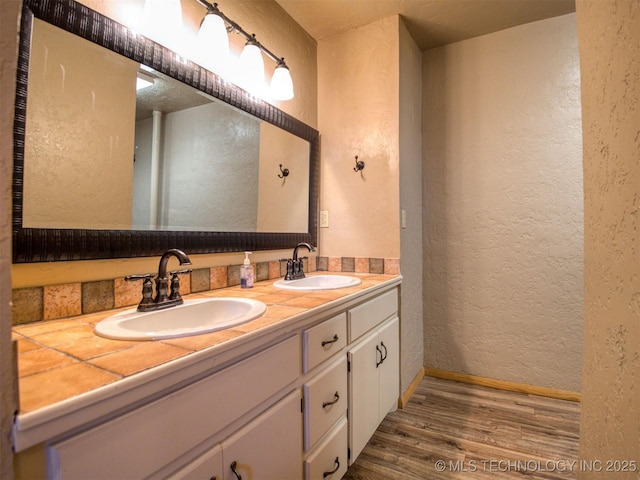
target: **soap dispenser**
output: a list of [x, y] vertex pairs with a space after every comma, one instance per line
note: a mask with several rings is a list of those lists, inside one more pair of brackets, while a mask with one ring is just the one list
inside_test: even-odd
[[245, 252], [245, 257], [243, 266], [241, 268], [241, 288], [252, 288], [254, 285], [254, 269], [249, 260], [249, 256], [253, 252]]

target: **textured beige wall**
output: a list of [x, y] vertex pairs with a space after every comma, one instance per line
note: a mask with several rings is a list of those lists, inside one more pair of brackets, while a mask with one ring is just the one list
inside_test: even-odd
[[422, 158], [422, 112], [420, 100], [422, 96], [422, 54], [412, 38], [402, 20], [399, 18], [399, 66], [400, 104], [399, 133], [400, 181], [400, 208], [406, 212], [406, 226], [400, 229], [400, 245], [401, 249], [400, 268], [403, 278], [401, 290], [401, 389], [403, 393], [422, 369], [424, 360], [423, 341], [423, 315], [422, 292], [423, 283], [422, 198], [421, 168]]
[[[634, 0], [576, 1], [581, 67], [584, 152], [585, 237], [585, 312], [581, 425], [579, 458], [587, 462], [600, 462], [604, 471], [608, 461], [629, 460], [640, 462], [640, 156], [640, 11], [640, 2]], [[611, 472], [581, 472], [579, 478], [639, 479], [640, 473], [621, 473], [614, 468]]]
[[14, 402], [14, 370], [12, 366], [11, 341], [11, 227], [11, 185], [13, 162], [13, 121], [14, 113], [18, 20], [21, 2], [16, 0], [2, 2], [0, 20], [0, 479], [13, 479], [12, 449], [10, 433], [13, 422], [13, 414], [16, 409]]
[[[398, 207], [399, 200], [399, 52], [398, 17], [389, 17], [366, 26], [321, 40], [318, 44], [318, 115], [322, 146], [322, 156], [320, 209], [329, 211], [329, 228], [320, 228], [320, 254], [328, 256], [379, 257], [400, 258], [399, 223]], [[366, 164], [362, 172], [354, 172], [355, 154]]]
[[583, 309], [583, 230], [580, 86], [575, 14], [525, 25], [425, 52], [424, 57], [424, 213], [425, 271], [424, 279], [425, 323], [424, 330], [425, 366], [498, 379], [572, 391], [580, 391]]
[[[285, 102], [273, 102], [279, 108], [317, 129], [317, 84], [316, 43], [274, 0], [234, 0], [218, 2], [222, 11], [248, 31], [256, 33], [260, 41], [276, 54], [284, 56], [290, 68], [296, 94], [295, 98]], [[14, 287], [106, 279], [138, 272], [153, 271], [157, 266], [157, 258], [139, 258], [96, 261], [61, 262], [13, 265]], [[140, 14], [144, 0], [129, 0], [116, 2], [109, 0], [83, 0], [82, 3], [125, 24], [131, 24], [131, 14]], [[204, 8], [195, 0], [182, 0], [183, 16], [183, 34], [187, 37], [196, 35], [197, 27], [205, 12]], [[240, 263], [245, 256], [241, 253], [193, 256], [195, 268]], [[255, 262], [273, 258], [274, 252], [261, 252], [251, 258]], [[238, 34], [232, 37], [232, 47], [239, 51], [242, 42]], [[270, 68], [274, 68], [274, 62], [265, 61], [268, 75]], [[288, 251], [281, 256], [289, 255]]]

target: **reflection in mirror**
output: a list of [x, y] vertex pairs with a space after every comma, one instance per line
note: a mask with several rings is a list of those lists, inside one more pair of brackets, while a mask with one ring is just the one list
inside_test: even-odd
[[[309, 142], [152, 69], [35, 18], [30, 55], [25, 153], [23, 226], [31, 228], [264, 232], [305, 232], [309, 221]], [[275, 175], [281, 162], [290, 166], [292, 174], [285, 182]], [[136, 80], [143, 78], [149, 83], [136, 91]]]
[[135, 90], [137, 63], [130, 60], [41, 21], [34, 20], [29, 72], [29, 94], [27, 104], [24, 161], [24, 175], [23, 226], [34, 228], [91, 228], [122, 229], [131, 227], [132, 167], [132, 155], [134, 142]]

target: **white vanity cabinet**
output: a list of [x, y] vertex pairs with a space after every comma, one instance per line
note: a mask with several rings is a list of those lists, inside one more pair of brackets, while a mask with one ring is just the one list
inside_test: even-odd
[[[208, 352], [167, 365], [167, 372], [151, 371], [150, 381], [159, 381], [166, 390], [153, 390], [144, 383], [135, 384], [154, 394], [137, 397], [134, 403], [120, 403], [131, 407], [123, 413], [116, 408], [43, 440], [48, 479], [105, 479], [238, 480], [337, 480], [342, 478], [387, 413], [395, 408], [399, 394], [399, 353], [398, 279], [381, 288], [364, 292], [285, 324], [281, 328], [250, 337], [234, 351]], [[189, 370], [190, 376], [175, 377], [178, 367]]]
[[[49, 478], [65, 480], [70, 479], [134, 479], [145, 478], [165, 469], [172, 463], [179, 463], [181, 458], [231, 424], [262, 405], [288, 385], [292, 385], [300, 375], [300, 344], [298, 336], [294, 336], [201, 380], [94, 428], [47, 447]], [[298, 430], [301, 430], [300, 395], [297, 389]], [[301, 467], [300, 452], [296, 464]]]
[[371, 331], [358, 338], [350, 345], [347, 353], [349, 364], [349, 427], [350, 465], [354, 462], [388, 412], [396, 409], [399, 396], [399, 320], [397, 314], [397, 296], [385, 294], [349, 312], [350, 331], [361, 335], [363, 331], [362, 324], [374, 327]]
[[[305, 453], [305, 480], [333, 478], [341, 478], [350, 464], [355, 460], [388, 412], [396, 408], [399, 395], [399, 337], [398, 292], [395, 288], [357, 305], [303, 333], [303, 369], [315, 374], [303, 384], [305, 408], [304, 449]], [[338, 345], [342, 350], [331, 354], [329, 349], [342, 341], [345, 325], [347, 329], [347, 341]]]

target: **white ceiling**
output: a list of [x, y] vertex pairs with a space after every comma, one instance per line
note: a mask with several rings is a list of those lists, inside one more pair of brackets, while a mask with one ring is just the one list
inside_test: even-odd
[[398, 14], [402, 16], [409, 31], [422, 51], [423, 50], [509, 28], [514, 26], [570, 13], [575, 11], [575, 0], [276, 0], [312, 37], [318, 40], [364, 25], [385, 17]]

